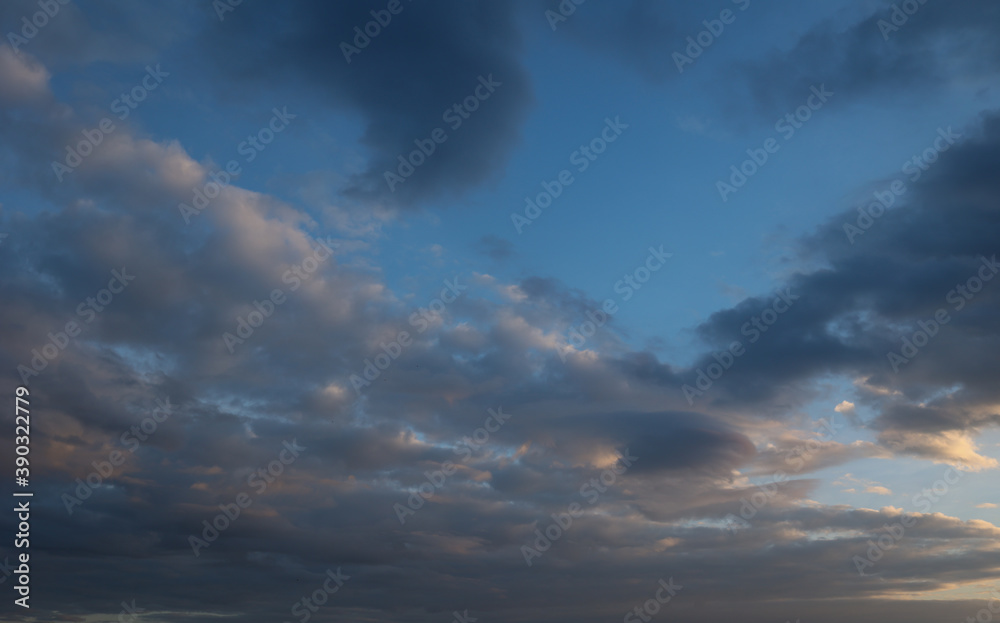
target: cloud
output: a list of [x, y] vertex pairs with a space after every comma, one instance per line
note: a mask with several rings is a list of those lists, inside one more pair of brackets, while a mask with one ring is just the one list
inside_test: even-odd
[[21, 36], [33, 30], [25, 28], [25, 21], [35, 20], [44, 24], [41, 28], [34, 29], [37, 34], [19, 42], [17, 53], [27, 53], [39, 58], [50, 68], [78, 67], [100, 62], [141, 65], [153, 60], [161, 49], [189, 36], [210, 14], [193, 5], [142, 5], [114, 0], [95, 0], [84, 8], [72, 3], [58, 2], [57, 6], [47, 5], [50, 18], [44, 21], [33, 16], [44, 8], [36, 0], [12, 0], [0, 4], [0, 23], [5, 24], [4, 35], [5, 41], [11, 42], [10, 32]]
[[997, 459], [979, 454], [977, 447], [969, 435], [954, 430], [935, 434], [894, 430], [885, 432], [880, 435], [880, 440], [895, 451], [906, 452], [941, 462], [964, 465], [972, 471], [998, 467]]
[[0, 104], [11, 105], [23, 104], [50, 96], [49, 84], [50, 74], [43, 65], [27, 54], [17, 54], [9, 46], [3, 45], [0, 49]]
[[[849, 473], [832, 483], [837, 486], [841, 486], [854, 485], [863, 487], [862, 492], [880, 495], [892, 495], [892, 491], [886, 487], [872, 480], [856, 477]], [[857, 487], [851, 487], [842, 491], [846, 493], [857, 493]]]
[[513, 243], [506, 239], [491, 234], [481, 237], [476, 243], [476, 250], [480, 253], [494, 260], [499, 261], [510, 258], [514, 253], [514, 247]]
[[[905, 23], [894, 30], [881, 27], [881, 23], [893, 24], [895, 3], [879, 2], [831, 12], [807, 25], [801, 34], [774, 36], [771, 46], [751, 47], [742, 42], [723, 52], [743, 29], [770, 29], [780, 13], [800, 9], [794, 2], [747, 6], [744, 14], [740, 2], [728, 7], [735, 15], [735, 21], [718, 34], [702, 55], [731, 54], [727, 69], [713, 73], [697, 65], [687, 65], [684, 73], [679, 72], [672, 54], [685, 51], [688, 36], [693, 38], [706, 28], [702, 22], [719, 18], [718, 10], [705, 10], [702, 6], [662, 5], [644, 0], [633, 0], [613, 7], [582, 6], [565, 23], [558, 24], [556, 37], [565, 37], [587, 50], [609, 54], [650, 81], [661, 83], [693, 79], [697, 72], [705, 77], [705, 88], [715, 91], [721, 101], [737, 104], [726, 105], [726, 118], [741, 118], [749, 109], [769, 119], [799, 105], [811, 86], [823, 84], [838, 94], [836, 106], [863, 99], [880, 99], [902, 105], [915, 94], [929, 95], [947, 85], [973, 85], [987, 89], [1000, 71], [998, 45], [993, 34], [1000, 23], [1000, 14], [991, 0], [974, 0], [955, 7], [946, 3], [923, 2], [912, 16], [904, 13]], [[706, 132], [703, 122], [690, 117], [681, 122], [685, 131]], [[549, 8], [556, 11], [558, 2], [552, 1]], [[705, 64], [700, 55], [693, 60]], [[719, 137], [718, 129], [709, 135]]]
[[780, 113], [797, 104], [813, 84], [823, 83], [846, 96], [839, 99], [870, 97], [904, 100], [914, 92], [931, 94], [934, 89], [958, 82], [989, 84], [1000, 71], [997, 42], [992, 34], [1000, 23], [1000, 15], [995, 4], [987, 0], [977, 0], [960, 5], [926, 2], [895, 31], [886, 31], [879, 24], [893, 19], [891, 7], [883, 3], [862, 18], [825, 19], [800, 36], [792, 48], [772, 51], [765, 59], [749, 59], [732, 67], [732, 77], [745, 77], [753, 97], [763, 113]]
[[892, 454], [886, 449], [874, 443], [865, 441], [856, 441], [850, 444], [846, 444], [822, 438], [820, 434], [806, 435], [799, 433], [785, 433], [771, 438], [768, 447], [760, 452], [754, 463], [754, 474], [769, 475], [779, 471], [787, 473], [803, 474], [865, 458], [891, 458]]
[[[231, 89], [236, 76], [242, 88], [250, 92], [275, 88], [276, 83], [303, 91], [327, 108], [359, 114], [366, 126], [360, 140], [369, 156], [363, 170], [351, 176], [344, 192], [359, 200], [406, 208], [436, 198], [457, 196], [497, 176], [516, 144], [533, 96], [528, 74], [518, 59], [520, 37], [515, 26], [514, 4], [506, 1], [479, 4], [451, 1], [428, 4], [403, 3], [403, 9], [348, 62], [342, 47], [356, 39], [355, 26], [362, 28], [373, 19], [368, 6], [316, 1], [293, 3], [276, 12], [270, 6], [247, 4], [227, 15], [223, 28], [206, 32], [200, 43]], [[384, 173], [398, 171], [400, 161], [417, 148], [415, 141], [429, 140], [435, 127], [444, 130], [447, 137], [405, 180], [391, 189]], [[480, 100], [474, 112], [446, 115], [448, 110], [483, 91], [479, 78], [499, 83], [486, 100]]]
[[854, 411], [855, 407], [854, 403], [844, 400], [836, 406], [834, 410], [839, 413], [844, 413], [842, 414], [850, 413]]
[[[1000, 233], [1000, 218], [996, 209], [1000, 189], [989, 169], [1000, 162], [1000, 115], [984, 113], [980, 127], [967, 130], [968, 136], [942, 155], [936, 167], [911, 184], [907, 194], [851, 243], [845, 233], [845, 225], [856, 226], [858, 214], [854, 208], [837, 215], [802, 240], [802, 259], [819, 263], [822, 268], [796, 273], [785, 283], [800, 299], [762, 335], [704, 397], [716, 408], [756, 405], [768, 414], [770, 405], [809, 400], [804, 381], [832, 373], [862, 380], [856, 401], [878, 413], [867, 425], [878, 432], [880, 443], [896, 451], [983, 468], [995, 467], [997, 460], [979, 454], [971, 439], [980, 429], [1000, 423], [995, 407], [1000, 397], [987, 371], [999, 363], [990, 345], [1000, 334], [1000, 323], [987, 310], [1000, 302], [1000, 291], [987, 280], [974, 297], [961, 297], [956, 289], [972, 278], [993, 277], [991, 258], [998, 254], [994, 236]], [[752, 297], [731, 308], [716, 312], [697, 329], [705, 341], [718, 350], [736, 338], [742, 325], [771, 303], [769, 297]], [[894, 372], [888, 353], [902, 353], [903, 344], [940, 310], [946, 310], [949, 319], [917, 354]], [[711, 354], [701, 357], [687, 372], [670, 370], [669, 375], [693, 379], [693, 370], [713, 362]]]

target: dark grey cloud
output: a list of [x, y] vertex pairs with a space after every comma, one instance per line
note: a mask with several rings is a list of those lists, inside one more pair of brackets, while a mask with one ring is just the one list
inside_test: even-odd
[[995, 3], [985, 0], [974, 0], [958, 4], [925, 2], [913, 13], [912, 4], [906, 6], [912, 14], [904, 13], [897, 2], [885, 2], [857, 21], [845, 25], [844, 19], [826, 19], [801, 36], [794, 46], [786, 50], [775, 50], [762, 59], [752, 59], [732, 69], [731, 78], [745, 79], [757, 105], [765, 114], [780, 114], [799, 104], [812, 85], [822, 83], [852, 99], [876, 97], [904, 103], [916, 95], [932, 97], [937, 88], [960, 81], [990, 86], [1000, 71], [998, 44], [994, 35], [1000, 23], [1000, 11]]
[[110, 0], [89, 0], [85, 3], [67, 2], [45, 3], [45, 8], [36, 0], [11, 0], [0, 5], [0, 28], [8, 45], [16, 46], [16, 51], [41, 58], [48, 67], [85, 66], [92, 63], [101, 62], [142, 65], [155, 59], [161, 50], [193, 34], [206, 20], [210, 13], [192, 2], [178, 2], [166, 4], [142, 4]]
[[[678, 72], [673, 53], [685, 54], [689, 36], [695, 38], [704, 29], [703, 20], [717, 20], [720, 10], [731, 10], [736, 18], [704, 52], [690, 59], [699, 64], [719, 46], [730, 47], [733, 30], [752, 28], [762, 33], [773, 27], [779, 13], [799, 10], [796, 3], [746, 3], [746, 11], [741, 10], [742, 2], [669, 7], [646, 0], [636, 0], [612, 6], [581, 5], [565, 22], [558, 22], [553, 37], [563, 37], [590, 51], [610, 55], [651, 81], [667, 84], [677, 79], [698, 80], [717, 94], [730, 123], [741, 123], [748, 109], [769, 119], [799, 106], [813, 85], [824, 84], [838, 94], [832, 105], [839, 106], [868, 97], [904, 105], [914, 96], [933, 98], [940, 87], [961, 82], [990, 89], [1000, 69], [995, 31], [1000, 23], [1000, 12], [991, 0], [974, 0], [958, 4], [921, 2], [916, 13], [908, 3], [909, 14], [897, 8], [903, 3], [886, 1], [844, 8], [810, 26], [790, 46], [779, 48], [767, 40], [751, 48], [743, 44], [733, 56], [738, 59], [716, 72], [699, 71], [696, 64], [684, 65], [685, 73]], [[558, 12], [559, 2], [551, 0], [547, 9]]]
[[[226, 90], [241, 82], [246, 89], [274, 89], [277, 85], [301, 89], [322, 105], [356, 112], [364, 121], [361, 143], [371, 152], [365, 167], [351, 177], [346, 192], [358, 199], [405, 207], [435, 198], [455, 196], [497, 176], [518, 140], [521, 127], [533, 98], [528, 76], [517, 57], [521, 38], [516, 28], [513, 2], [460, 2], [412, 3], [406, 0], [399, 13], [347, 62], [342, 44], [354, 45], [355, 27], [363, 29], [373, 18], [369, 11], [385, 9], [382, 5], [304, 1], [284, 5], [279, 12], [265, 5], [246, 3], [227, 15], [219, 29], [206, 32], [200, 46], [227, 79]], [[438, 127], [448, 136], [404, 181], [390, 190], [384, 172], [398, 172], [400, 155], [405, 157], [418, 148], [414, 141], [427, 141]], [[448, 110], [477, 94], [489, 97], [477, 103], [475, 112], [447, 114]], [[498, 83], [490, 94], [481, 85], [480, 78]]]
[[506, 239], [491, 234], [481, 237], [476, 244], [476, 250], [480, 253], [496, 261], [501, 261], [509, 258], [514, 255], [513, 243]]
[[[996, 207], [1000, 189], [991, 170], [1000, 163], [1000, 117], [989, 113], [978, 127], [969, 128], [966, 139], [947, 153], [898, 199], [898, 203], [859, 229], [857, 208], [843, 211], [802, 241], [803, 256], [824, 266], [818, 269], [800, 273], [787, 280], [788, 291], [800, 298], [752, 343], [754, 329], [744, 332], [744, 326], [770, 305], [774, 295], [749, 298], [735, 307], [714, 313], [697, 331], [718, 352], [739, 339], [747, 349], [702, 398], [718, 406], [741, 404], [771, 405], [804, 400], [803, 381], [832, 373], [863, 379], [861, 398], [882, 413], [871, 425], [881, 431], [908, 431], [915, 434], [978, 430], [998, 423], [994, 405], [999, 397], [989, 372], [998, 362], [993, 344], [1000, 328], [993, 310], [1000, 301], [1000, 291], [987, 279], [978, 293], [961, 294], [958, 288], [979, 280], [980, 272], [992, 279], [991, 259], [999, 254], [996, 244], [1000, 221]], [[903, 354], [904, 345], [943, 308], [948, 320], [916, 355], [894, 365], [888, 353]], [[699, 359], [686, 374], [686, 382], [694, 386], [695, 372], [717, 361], [711, 353]], [[664, 380], [676, 378], [677, 372], [663, 369]]]

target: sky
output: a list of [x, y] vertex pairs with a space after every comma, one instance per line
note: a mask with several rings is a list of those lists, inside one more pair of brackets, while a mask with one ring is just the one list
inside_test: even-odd
[[2, 514], [0, 620], [22, 621], [489, 623], [607, 621], [891, 622], [990, 621], [1000, 613], [1000, 384], [1000, 262], [1000, 6], [987, 0], [704, 1], [508, 1], [12, 0], [0, 4], [0, 387], [6, 402], [0, 431], [12, 505], [29, 511]]

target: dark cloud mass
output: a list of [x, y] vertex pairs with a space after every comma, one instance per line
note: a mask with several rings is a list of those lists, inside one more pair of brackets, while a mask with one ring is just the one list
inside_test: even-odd
[[[384, 7], [360, 3], [292, 2], [277, 11], [265, 4], [249, 5], [233, 13], [220, 30], [205, 33], [205, 46], [222, 75], [252, 83], [256, 88], [269, 84], [303, 84], [317, 99], [334, 108], [347, 108], [363, 116], [366, 125], [361, 140], [372, 154], [364, 170], [352, 175], [345, 192], [352, 197], [402, 206], [462, 192], [496, 176], [515, 146], [533, 95], [519, 52], [521, 38], [515, 27], [514, 4], [510, 2], [473, 3], [457, 1], [416, 4], [402, 0], [399, 13], [372, 37], [364, 34], [365, 25], [373, 20], [371, 10], [385, 11]], [[440, 128], [446, 137], [424, 164], [418, 164], [419, 174], [390, 185], [384, 174], [400, 172], [399, 156], [407, 157]], [[481, 87], [480, 78], [498, 84], [489, 95]], [[466, 99], [477, 95], [489, 96], [465, 108]]]
[[[993, 112], [983, 117], [981, 126], [968, 129], [969, 139], [951, 153], [942, 154], [939, 164], [914, 183], [902, 205], [889, 209], [863, 231], [858, 225], [860, 214], [855, 208], [838, 215], [803, 241], [803, 248], [825, 261], [825, 268], [790, 279], [790, 290], [801, 298], [774, 327], [775, 333], [745, 355], [752, 364], [732, 371], [727, 378], [725, 391], [742, 400], [774, 398], [774, 389], [819, 374], [834, 372], [863, 378], [869, 387], [890, 389], [897, 398], [886, 399], [877, 391], [869, 396], [885, 410], [873, 425], [880, 429], [911, 429], [915, 432], [961, 430], [996, 423], [996, 386], [989, 371], [997, 363], [995, 346], [1000, 335], [995, 312], [1000, 301], [1000, 290], [992, 288], [989, 279], [979, 283], [980, 292], [960, 291], [971, 279], [992, 278], [997, 268], [1000, 188], [993, 173], [1000, 164], [1000, 116]], [[763, 296], [714, 314], [698, 331], [720, 347], [768, 303]], [[887, 352], [902, 353], [903, 337], [911, 337], [944, 309], [949, 319], [933, 342], [910, 362], [893, 364]], [[942, 397], [940, 391], [957, 387]]]
[[995, 34], [1000, 24], [1000, 8], [993, 2], [979, 0], [954, 4], [930, 2], [907, 3], [904, 11], [901, 3], [879, 3], [865, 18], [846, 25], [840, 20], [828, 20], [801, 36], [791, 49], [771, 53], [768, 58], [748, 63], [738, 69], [750, 75], [750, 89], [759, 105], [769, 113], [779, 113], [798, 104], [811, 85], [820, 82], [836, 85], [853, 99], [875, 93], [890, 98], [934, 97], [934, 90], [951, 83], [965, 83], [985, 88], [995, 85], [1000, 69], [998, 44]]
[[494, 260], [500, 261], [509, 258], [514, 254], [513, 245], [510, 241], [491, 234], [483, 237], [476, 243], [476, 249], [484, 255]]

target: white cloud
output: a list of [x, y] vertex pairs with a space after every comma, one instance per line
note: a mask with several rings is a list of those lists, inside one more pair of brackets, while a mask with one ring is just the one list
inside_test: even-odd
[[50, 95], [49, 86], [50, 73], [44, 66], [26, 53], [17, 53], [9, 46], [0, 44], [0, 103], [9, 104], [22, 104], [46, 97]]

